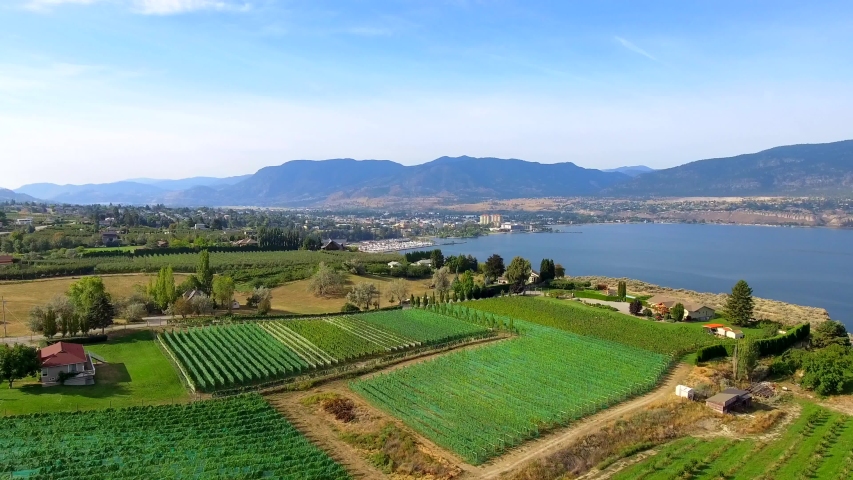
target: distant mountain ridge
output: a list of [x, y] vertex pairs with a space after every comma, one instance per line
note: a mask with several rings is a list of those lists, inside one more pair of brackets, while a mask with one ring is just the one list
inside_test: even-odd
[[239, 176], [222, 178], [212, 177], [196, 177], [173, 180], [165, 180], [141, 178], [100, 184], [68, 185], [59, 185], [51, 183], [38, 183], [25, 185], [15, 190], [15, 192], [47, 201], [75, 204], [113, 203], [128, 204], [141, 204], [160, 203], [156, 200], [164, 198], [172, 191], [183, 190], [202, 185], [218, 186], [234, 184], [247, 178], [252, 175]]
[[655, 170], [641, 165], [622, 167], [608, 171], [582, 168], [570, 162], [544, 164], [516, 159], [462, 157], [441, 157], [423, 164], [408, 166], [386, 160], [355, 160], [351, 158], [323, 160], [295, 160], [258, 170], [255, 174], [226, 178], [202, 177], [174, 180], [139, 179], [105, 184], [76, 185], [30, 184], [15, 192], [50, 201], [81, 204], [98, 203], [149, 204], [160, 203], [177, 206], [303, 206], [342, 205], [370, 199], [398, 200], [427, 199], [441, 203], [473, 203], [490, 199], [590, 196], [634, 197], [796, 195], [853, 195], [853, 140], [832, 143], [783, 146], [733, 157], [702, 160], [663, 170]]
[[818, 144], [803, 144], [777, 147], [750, 154], [696, 161], [672, 168], [646, 173], [626, 182], [606, 188], [603, 193], [609, 195], [670, 196], [745, 196], [768, 195], [778, 196], [791, 195], [838, 195], [853, 196], [853, 139], [837, 142]]
[[180, 205], [196, 205], [205, 199], [217, 205], [290, 206], [321, 204], [331, 199], [362, 198], [389, 198], [438, 197], [443, 199], [464, 201], [488, 198], [516, 198], [527, 197], [592, 195], [604, 188], [626, 180], [628, 176], [618, 173], [609, 173], [579, 167], [571, 163], [543, 164], [514, 159], [461, 157], [443, 157], [420, 165], [408, 166], [385, 160], [334, 159], [321, 161], [295, 160], [277, 166], [265, 167], [249, 178], [232, 186], [214, 187], [198, 187], [169, 196], [169, 203]]
[[22, 193], [18, 193], [12, 190], [0, 188], [0, 202], [11, 201], [13, 200], [17, 202], [27, 202], [36, 201], [37, 199], [31, 196]]
[[601, 171], [608, 172], [617, 172], [625, 174], [629, 176], [634, 177], [646, 173], [651, 172], [656, 170], [643, 165], [637, 165], [635, 166], [625, 166], [612, 169], [606, 169]]

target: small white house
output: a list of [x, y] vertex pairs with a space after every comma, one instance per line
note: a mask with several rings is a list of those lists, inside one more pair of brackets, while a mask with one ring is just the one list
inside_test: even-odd
[[684, 385], [676, 385], [676, 396], [693, 400], [695, 394], [694, 389]]
[[240, 308], [240, 303], [236, 300], [232, 300], [232, 310], [239, 310]]
[[390, 261], [392, 262], [388, 262], [389, 269], [390, 268], [397, 268], [402, 266], [403, 265], [399, 262], [395, 261]]
[[15, 220], [15, 225], [21, 226], [22, 225], [32, 225], [34, 219], [30, 218], [19, 218]]
[[739, 330], [735, 330], [731, 328], [727, 327], [723, 327], [718, 329], [718, 335], [734, 339], [740, 339], [744, 337], [743, 331]]
[[423, 266], [431, 266], [432, 264], [432, 260], [430, 259], [422, 259], [415, 262], [416, 265]]

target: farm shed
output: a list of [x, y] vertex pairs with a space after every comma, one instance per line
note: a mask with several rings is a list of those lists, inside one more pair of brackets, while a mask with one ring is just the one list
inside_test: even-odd
[[694, 389], [684, 385], [676, 385], [676, 395], [682, 398], [693, 399], [695, 394]]
[[752, 396], [748, 391], [733, 388], [728, 388], [706, 400], [706, 405], [711, 408], [721, 413], [728, 413], [733, 409], [751, 406]]

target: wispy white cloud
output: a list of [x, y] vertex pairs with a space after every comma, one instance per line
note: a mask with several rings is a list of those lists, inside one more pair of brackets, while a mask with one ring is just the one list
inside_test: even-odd
[[34, 11], [43, 12], [52, 10], [55, 7], [65, 4], [87, 5], [99, 2], [100, 0], [29, 0], [22, 6], [26, 9]]
[[239, 12], [251, 9], [251, 3], [235, 0], [26, 0], [22, 7], [29, 10], [42, 13], [49, 12], [63, 5], [90, 5], [98, 3], [115, 3], [125, 6], [135, 13], [147, 15], [172, 15], [206, 10]]
[[134, 0], [134, 11], [142, 14], [151, 15], [169, 15], [185, 13], [204, 10], [225, 11], [248, 11], [251, 7], [250, 3], [234, 2], [226, 0]]
[[614, 39], [624, 47], [629, 50], [648, 58], [654, 61], [658, 61], [658, 59], [646, 51], [635, 44], [619, 36], [615, 36]]

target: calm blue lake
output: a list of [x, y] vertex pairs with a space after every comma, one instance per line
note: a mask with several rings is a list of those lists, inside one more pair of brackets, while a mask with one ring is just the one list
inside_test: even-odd
[[440, 246], [445, 254], [472, 254], [482, 262], [493, 253], [501, 254], [507, 265], [513, 256], [524, 256], [538, 269], [541, 258], [551, 258], [565, 267], [568, 275], [597, 275], [634, 278], [658, 285], [707, 292], [729, 292], [738, 279], [747, 279], [757, 296], [827, 309], [833, 319], [842, 320], [853, 331], [853, 230], [814, 228], [782, 228], [747, 226], [666, 224], [603, 224], [578, 226], [554, 226], [560, 231], [573, 233], [499, 234], [467, 240], [462, 244]]

